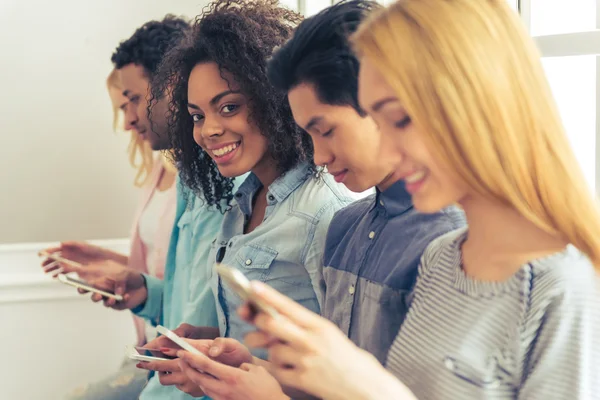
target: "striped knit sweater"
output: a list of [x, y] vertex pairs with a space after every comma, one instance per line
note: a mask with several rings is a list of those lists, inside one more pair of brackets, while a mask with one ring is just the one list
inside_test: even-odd
[[461, 229], [442, 236], [430, 244], [423, 255], [410, 310], [388, 355], [387, 368], [414, 392], [418, 400], [437, 399], [544, 399], [600, 399], [600, 279], [589, 260], [573, 246], [569, 246], [562, 252], [528, 263], [506, 282], [497, 283], [477, 281], [465, 275], [461, 267], [460, 245], [466, 237], [467, 229]]

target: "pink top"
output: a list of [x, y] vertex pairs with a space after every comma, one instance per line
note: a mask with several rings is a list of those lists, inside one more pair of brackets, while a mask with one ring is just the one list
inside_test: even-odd
[[[139, 235], [139, 223], [140, 219], [157, 188], [160, 179], [165, 171], [162, 159], [159, 158], [155, 163], [150, 175], [148, 182], [143, 186], [138, 208], [134, 216], [130, 239], [131, 245], [129, 259], [129, 267], [147, 274], [149, 270], [154, 270], [158, 278], [162, 279], [164, 271], [167, 253], [174, 222], [176, 207], [176, 186], [175, 182], [167, 191], [169, 192], [161, 214], [157, 216], [160, 220], [154, 241], [154, 250], [155, 254], [149, 258], [146, 253], [146, 249]], [[146, 342], [145, 335], [145, 324], [144, 319], [134, 316], [134, 321], [137, 333], [138, 345], [142, 345]], [[147, 263], [147, 259], [152, 259], [157, 264], [150, 269]]]

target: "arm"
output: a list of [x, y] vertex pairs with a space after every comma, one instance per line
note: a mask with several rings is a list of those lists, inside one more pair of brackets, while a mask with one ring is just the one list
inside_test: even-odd
[[130, 310], [136, 315], [152, 321], [156, 321], [160, 319], [162, 309], [164, 285], [164, 281], [152, 276], [146, 274], [142, 274], [144, 278], [147, 291], [147, 296], [146, 301], [139, 306]]

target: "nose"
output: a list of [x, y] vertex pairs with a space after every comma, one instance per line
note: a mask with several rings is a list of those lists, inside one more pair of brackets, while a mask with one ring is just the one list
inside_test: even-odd
[[335, 159], [334, 155], [327, 145], [322, 144], [319, 140], [313, 140], [314, 157], [313, 155], [315, 165], [322, 166], [331, 165]]
[[224, 129], [222, 125], [216, 119], [205, 116], [203, 124], [201, 126], [195, 127], [193, 134], [195, 142], [200, 146], [204, 143], [210, 142], [211, 140], [220, 136], [224, 134]]
[[139, 121], [135, 108], [130, 104], [129, 103], [126, 107], [124, 112], [125, 116], [125, 128], [127, 131], [135, 129]]

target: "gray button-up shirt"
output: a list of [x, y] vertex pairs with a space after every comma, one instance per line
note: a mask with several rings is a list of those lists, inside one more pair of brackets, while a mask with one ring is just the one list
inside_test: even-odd
[[325, 294], [322, 309], [322, 315], [332, 321], [357, 345], [373, 354], [383, 363], [407, 311], [407, 296], [414, 284], [421, 255], [429, 243], [438, 236], [465, 225], [464, 213], [454, 206], [433, 214], [419, 213], [413, 208], [410, 195], [406, 192], [404, 184], [401, 180], [384, 192], [379, 192], [352, 204], [337, 213], [331, 223], [327, 236], [324, 257], [324, 274]]

